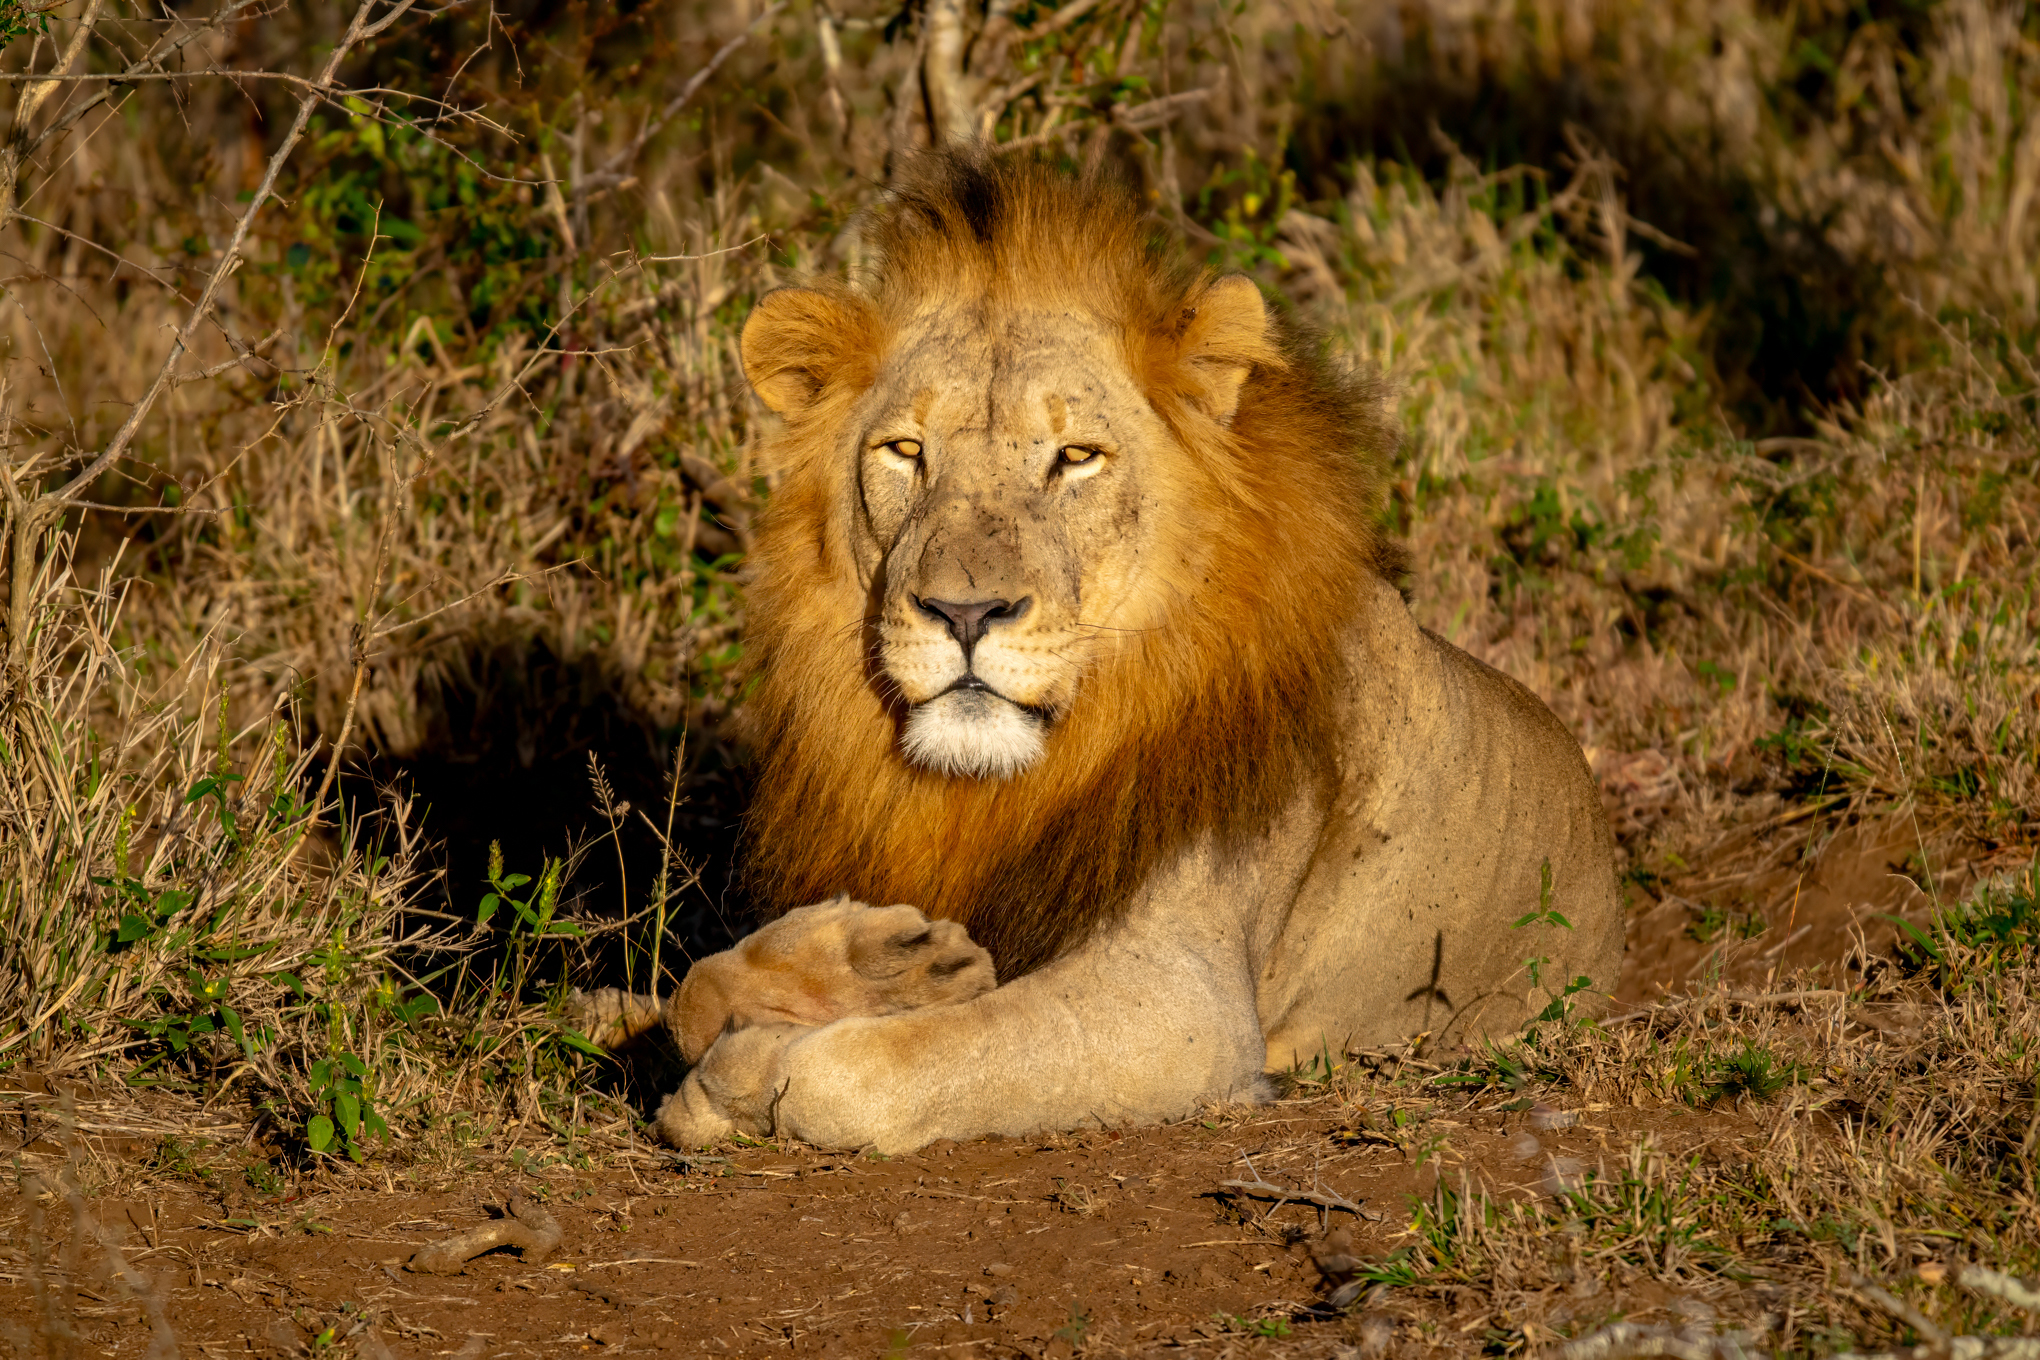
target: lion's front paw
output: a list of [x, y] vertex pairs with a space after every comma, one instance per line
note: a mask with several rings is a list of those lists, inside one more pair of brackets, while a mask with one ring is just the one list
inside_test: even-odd
[[855, 1016], [881, 1016], [971, 1000], [997, 985], [991, 958], [956, 922], [931, 921], [911, 906], [872, 907], [846, 898], [794, 910], [743, 940], [735, 948], [697, 963], [684, 979], [671, 1014], [683, 1056], [695, 1061], [721, 1035], [779, 1021], [816, 1026]]
[[654, 1120], [661, 1136], [673, 1147], [703, 1147], [735, 1132], [764, 1137], [776, 1132], [776, 1104], [785, 1087], [784, 1054], [789, 1043], [810, 1031], [806, 1026], [778, 1024], [758, 1026], [722, 1036], [706, 1053], [677, 1090], [663, 1101]]
[[966, 1002], [996, 987], [996, 977], [990, 954], [974, 942], [959, 923], [943, 920], [931, 921], [913, 906], [897, 905], [880, 908], [866, 907], [849, 919], [845, 954], [848, 966], [866, 982], [873, 999], [872, 1015]]

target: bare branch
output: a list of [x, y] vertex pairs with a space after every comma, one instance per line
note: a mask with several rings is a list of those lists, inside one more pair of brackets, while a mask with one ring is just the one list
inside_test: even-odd
[[260, 353], [283, 337], [285, 331], [279, 327], [251, 346], [241, 344], [229, 334], [228, 338], [236, 353], [234, 357], [203, 369], [173, 375], [172, 381], [178, 385], [214, 378], [237, 366], [247, 367], [249, 372], [258, 378], [264, 376], [253, 367], [252, 360], [267, 363]]
[[693, 262], [739, 252], [767, 239], [766, 234], [762, 233], [736, 245], [692, 254], [683, 254], [639, 257], [634, 263], [641, 264], [681, 262]]
[[1025, 37], [1036, 38], [1051, 35], [1069, 27], [1096, 7], [1098, 0], [1074, 0], [1063, 6], [1041, 23], [1025, 30]]
[[[334, 48], [314, 88], [300, 102], [291, 127], [267, 165], [262, 181], [236, 224], [233, 233], [189, 318], [180, 330], [149, 389], [137, 403], [105, 449], [55, 494], [64, 498], [76, 497], [124, 454], [158, 397], [170, 384], [178, 361], [188, 349], [194, 332], [215, 303], [221, 288], [237, 267], [255, 217], [271, 195], [283, 167], [301, 139], [311, 115], [335, 81], [342, 61], [368, 30], [367, 20], [377, 0], [364, 0], [345, 35]], [[414, 0], [398, 0], [389, 18], [409, 8]]]
[[23, 148], [22, 160], [33, 157], [51, 140], [66, 131], [93, 110], [107, 103], [129, 81], [160, 69], [163, 63], [229, 20], [268, 0], [232, 0], [203, 23], [174, 38], [166, 36], [158, 40], [151, 50], [117, 75], [91, 77], [108, 80], [107, 85], [54, 121]]
[[963, 66], [966, 44], [961, 0], [928, 0], [924, 13], [926, 40], [921, 83], [928, 102], [932, 131], [937, 145], [966, 142], [971, 138], [976, 122], [976, 112]]
[[526, 1267], [540, 1265], [558, 1248], [563, 1234], [556, 1220], [541, 1205], [519, 1193], [512, 1193], [504, 1207], [504, 1217], [486, 1225], [438, 1242], [415, 1253], [405, 1267], [412, 1272], [448, 1275], [461, 1273], [470, 1258], [506, 1245], [519, 1249]]
[[775, 0], [740, 33], [724, 44], [707, 63], [690, 77], [679, 93], [656, 115], [646, 120], [630, 144], [585, 178], [576, 191], [577, 199], [585, 198], [591, 189], [616, 186], [625, 178], [625, 172], [649, 142], [654, 138], [680, 113], [721, 66], [754, 35], [756, 31], [786, 8], [788, 0]]
[[13, 127], [18, 137], [46, 99], [57, 89], [58, 83], [67, 77], [70, 69], [84, 49], [91, 36], [103, 6], [103, 0], [88, 0], [87, 8], [53, 72], [39, 79], [29, 77], [34, 81], [22, 93], [15, 112]]

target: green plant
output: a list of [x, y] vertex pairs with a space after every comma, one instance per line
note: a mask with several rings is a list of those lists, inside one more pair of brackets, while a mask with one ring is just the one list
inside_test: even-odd
[[[1555, 991], [1543, 981], [1542, 971], [1552, 961], [1548, 955], [1537, 955], [1523, 961], [1532, 986], [1544, 990], [1548, 999], [1547, 1004], [1532, 1021], [1533, 1025], [1555, 1021], [1563, 1023], [1570, 1017], [1570, 998], [1592, 987], [1592, 979], [1580, 974]], [[1572, 923], [1553, 906], [1554, 880], [1549, 857], [1541, 862], [1538, 908], [1512, 923], [1511, 930], [1520, 930], [1535, 927], [1572, 930]]]
[[49, 33], [49, 18], [51, 11], [59, 7], [55, 0], [46, 0], [39, 4], [29, 0], [0, 0], [0, 46], [10, 43], [16, 38], [33, 31], [47, 37]]
[[1960, 991], [2017, 964], [2030, 960], [2040, 948], [2040, 857], [2024, 870], [1981, 883], [1960, 906], [1935, 914], [1928, 929], [1895, 916], [1883, 917], [1897, 928], [1896, 946], [1901, 964], [1909, 973], [1926, 976], [1942, 991]]
[[368, 1066], [353, 1053], [341, 1050], [311, 1065], [307, 1092], [317, 1112], [305, 1122], [306, 1143], [316, 1154], [342, 1149], [357, 1163], [367, 1160], [367, 1140], [370, 1135], [386, 1140], [390, 1130], [375, 1106], [374, 1084]]
[[1734, 911], [1712, 903], [1702, 903], [1697, 907], [1694, 919], [1686, 926], [1685, 931], [1689, 938], [1701, 943], [1710, 943], [1732, 933], [1738, 939], [1756, 938], [1768, 928], [1762, 916], [1751, 910]]
[[1088, 1315], [1080, 1311], [1076, 1303], [1071, 1303], [1068, 1320], [1054, 1331], [1053, 1335], [1065, 1341], [1074, 1349], [1082, 1347], [1091, 1321]]
[[1288, 1320], [1279, 1316], [1266, 1316], [1255, 1318], [1225, 1313], [1221, 1311], [1213, 1314], [1214, 1319], [1226, 1330], [1264, 1339], [1285, 1339], [1291, 1336], [1293, 1330]]
[[1735, 1101], [1745, 1097], [1759, 1101], [1768, 1100], [1788, 1087], [1802, 1082], [1805, 1077], [1799, 1064], [1779, 1057], [1768, 1049], [1746, 1040], [1731, 1052], [1715, 1057], [1708, 1063], [1705, 1076], [1696, 1085], [1696, 1093], [1702, 1101], [1721, 1100]]

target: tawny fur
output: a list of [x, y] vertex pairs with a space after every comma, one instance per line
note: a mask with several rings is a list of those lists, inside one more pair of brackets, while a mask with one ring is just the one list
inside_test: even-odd
[[607, 1049], [621, 1048], [663, 1025], [685, 1062], [694, 1063], [726, 1032], [779, 1023], [816, 1026], [851, 1016], [880, 1016], [970, 1000], [996, 985], [991, 958], [954, 923], [932, 922], [911, 906], [874, 907], [840, 898], [790, 912], [729, 950], [696, 963], [666, 1001], [609, 988], [575, 995], [571, 1019], [588, 1038]]
[[[1235, 848], [1263, 832], [1297, 786], [1330, 787], [1340, 632], [1363, 596], [1359, 585], [1395, 560], [1374, 529], [1389, 435], [1379, 385], [1333, 371], [1312, 338], [1282, 327], [1271, 337], [1216, 337], [1195, 303], [1212, 281], [1150, 243], [1155, 232], [1121, 188], [1027, 161], [977, 162], [929, 161], [874, 221], [867, 238], [880, 259], [868, 292], [801, 293], [805, 325], [772, 327], [772, 344], [745, 352], [755, 382], [798, 382], [821, 399], [791, 415], [768, 452], [782, 479], [756, 534], [746, 642], [759, 679], [745, 716], [759, 775], [745, 834], [752, 889], [774, 911], [842, 892], [870, 901], [902, 901], [964, 925], [1009, 978], [1035, 969], [1117, 916], [1160, 861], [1209, 833]], [[954, 779], [913, 766], [899, 749], [900, 714], [866, 664], [857, 584], [844, 559], [842, 470], [834, 458], [844, 402], [868, 376], [891, 331], [923, 310], [930, 295], [987, 298], [989, 308], [1081, 306], [1110, 314], [1125, 332], [1125, 361], [1179, 439], [1168, 498], [1216, 547], [1203, 580], [1185, 581], [1157, 569], [1142, 589], [1185, 602], [1171, 628], [1128, 640], [1084, 677], [1084, 692], [1038, 763], [1012, 781]], [[1231, 359], [1253, 370], [1227, 429], [1194, 418]]]
[[[1578, 745], [1534, 695], [1414, 624], [1373, 524], [1385, 448], [1379, 390], [1336, 372], [1240, 278], [1209, 278], [1156, 250], [1136, 202], [1101, 182], [965, 150], [928, 157], [868, 222], [877, 262], [856, 283], [783, 290], [759, 300], [742, 337], [747, 375], [776, 421], [760, 445], [778, 485], [755, 548], [747, 634], [758, 686], [747, 708], [760, 788], [746, 830], [752, 887], [782, 916], [733, 950], [697, 965], [665, 1013], [686, 1052], [706, 1051], [657, 1117], [670, 1142], [695, 1145], [735, 1130], [895, 1152], [939, 1138], [1179, 1118], [1209, 1101], [1254, 1097], [1268, 1068], [1401, 1040], [1423, 1047], [1494, 1039], [1616, 977], [1624, 934], [1609, 833]], [[852, 902], [797, 905], [841, 892], [911, 903], [941, 921], [894, 936], [885, 968], [859, 967], [860, 943], [883, 917]], [[992, 952], [982, 969], [945, 982], [944, 951], [973, 937]]]

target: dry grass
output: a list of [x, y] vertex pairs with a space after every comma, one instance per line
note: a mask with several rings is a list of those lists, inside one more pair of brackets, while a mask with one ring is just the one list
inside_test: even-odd
[[[1442, 1164], [1435, 1193], [1415, 1204], [1398, 1248], [1382, 1258], [1338, 1260], [1334, 1275], [1416, 1335], [1443, 1342], [1472, 1323], [1492, 1354], [1539, 1348], [1627, 1315], [1699, 1355], [1731, 1339], [1751, 1353], [1803, 1354], [1909, 1345], [1934, 1336], [2021, 1334], [2033, 1324], [2021, 1306], [1997, 1293], [1956, 1287], [1968, 1263], [2030, 1276], [2040, 1267], [2040, 1225], [2031, 1203], [2040, 1145], [2035, 1136], [2035, 940], [2040, 940], [2040, 870], [1991, 882], [1891, 964], [1877, 963], [1851, 988], [1798, 984], [1757, 996], [1713, 988], [1603, 1024], [1557, 1026], [1454, 1068], [1369, 1077], [1358, 1069], [1304, 1074], [1304, 1088], [1334, 1090], [1360, 1127], [1391, 1128], [1385, 1111], [1400, 1110], [1416, 1146], [1432, 1118], [1469, 1109], [1532, 1108], [1517, 1139], [1538, 1183], [1530, 1195], [1465, 1168], [1442, 1137], [1422, 1149]], [[1588, 1163], [1540, 1149], [1534, 1131], [1610, 1110], [1687, 1109], [1733, 1116], [1740, 1137], [1676, 1157], [1647, 1134]], [[1574, 1107], [1562, 1114], [1540, 1103], [1547, 1096]]]
[[[2040, 835], [2040, 210], [2040, 28], [2018, 5], [1484, 0], [1448, 7], [1100, 3], [979, 7], [735, 6], [703, 0], [494, 26], [460, 8], [408, 16], [337, 70], [356, 102], [318, 106], [231, 270], [220, 263], [304, 87], [215, 77], [48, 86], [5, 145], [17, 192], [3, 242], [8, 596], [29, 606], [9, 635], [0, 768], [0, 1063], [165, 1086], [268, 1123], [290, 1158], [314, 1158], [311, 1121], [373, 1110], [435, 1149], [434, 1116], [481, 1107], [572, 1130], [587, 1087], [546, 1006], [571, 968], [670, 966], [710, 927], [671, 808], [623, 810], [639, 786], [678, 794], [719, 776], [743, 693], [741, 557], [760, 500], [733, 340], [751, 298], [787, 278], [860, 260], [854, 216], [900, 156], [950, 126], [1121, 162], [1151, 191], [1159, 229], [1290, 297], [1340, 351], [1393, 375], [1406, 434], [1389, 513], [1412, 547], [1414, 606], [1425, 623], [1533, 686], [1581, 736], [1604, 782], [1639, 899], [1744, 831], [1817, 806], [1826, 819], [1909, 811], [1924, 854], [1999, 869], [2029, 864]], [[1444, 1200], [1425, 1212], [1420, 1287], [1478, 1286], [1504, 1351], [1555, 1335], [1528, 1303], [1556, 1226], [1584, 1259], [1721, 1287], [1754, 1260], [1780, 1281], [1767, 1348], [1817, 1351], [1894, 1334], [1886, 1313], [1811, 1301], [1847, 1267], [1899, 1279], [1957, 1231], [1973, 1254], [2033, 1269], [2029, 936], [2020, 959], [1853, 980], [1848, 998], [1777, 1007], [1672, 1006], [1627, 1025], [1546, 1035], [1520, 1077], [1596, 1100], [1686, 1100], [1760, 1050], [1790, 1073], [1769, 1101], [1743, 1094], [1774, 1140], [1762, 1167], [1677, 1168], [1648, 1150], [1535, 1212]], [[427, 809], [335, 771], [476, 760], [579, 770], [593, 753], [615, 774], [583, 872], [607, 943], [563, 935], [562, 825], [474, 880], [497, 817], [486, 779]], [[99, 6], [73, 71], [122, 70], [153, 44], [184, 43], [170, 70], [309, 73], [340, 32], [318, 6], [247, 21], [156, 20]], [[191, 345], [116, 465], [35, 533], [23, 507], [112, 445], [183, 328]], [[0, 68], [48, 72], [81, 28], [78, 2], [6, 46]], [[1921, 1019], [1903, 1038], [1841, 1021], [1903, 1000]], [[452, 826], [455, 881], [435, 879], [432, 842]], [[1951, 1328], [2010, 1325], [1973, 1299]], [[217, 276], [221, 305], [194, 327], [193, 300]], [[945, 65], [947, 23], [976, 41]]]

